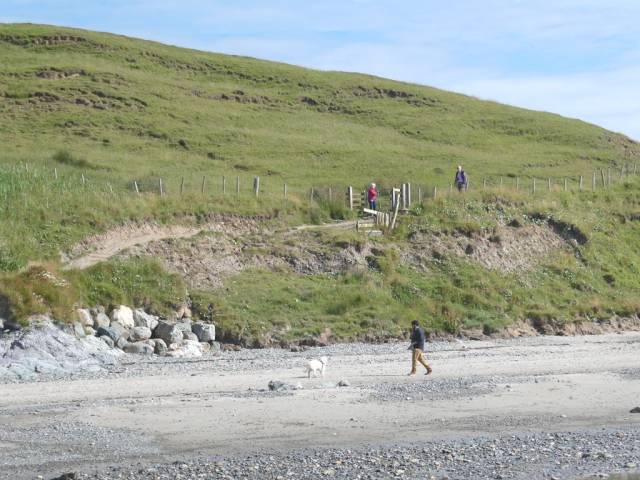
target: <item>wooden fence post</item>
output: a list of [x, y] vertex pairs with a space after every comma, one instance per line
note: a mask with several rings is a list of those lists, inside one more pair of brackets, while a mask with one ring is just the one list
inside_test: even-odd
[[205, 192], [205, 190], [206, 176], [203, 176], [202, 179], [201, 190], [201, 194], [204, 194]]
[[516, 190], [519, 190], [519, 177], [516, 177]]
[[255, 196], [257, 197], [259, 196], [260, 184], [260, 178], [261, 177], [258, 176], [254, 177], [254, 182], [253, 187]]
[[564, 178], [564, 190], [566, 193], [567, 189], [567, 180], [568, 179]]
[[311, 187], [310, 192], [310, 201], [313, 201], [314, 195], [314, 187]]
[[596, 188], [596, 172], [594, 171], [592, 175], [592, 190], [595, 190]]
[[551, 178], [548, 178], [548, 190], [550, 193], [551, 189]]
[[223, 195], [226, 194], [226, 176], [223, 176], [222, 179], [222, 189]]
[[161, 177], [159, 180], [160, 197], [164, 196], [163, 186], [162, 179]]
[[499, 184], [501, 190], [503, 187], [503, 178], [501, 175], [500, 179], [500, 183]]
[[411, 184], [409, 183], [407, 183], [407, 208], [410, 208], [411, 206]]
[[486, 189], [486, 185], [487, 181], [486, 183], [486, 178], [483, 178], [483, 189]]
[[603, 169], [601, 169], [601, 173], [603, 188], [607, 187], [606, 186], [606, 182], [605, 173]]
[[109, 188], [111, 194], [113, 195], [114, 193], [113, 189], [110, 183], [107, 184]]
[[437, 198], [437, 188], [438, 187], [434, 186], [433, 194], [434, 200]]
[[347, 190], [347, 192], [348, 206], [350, 211], [353, 211], [353, 187], [351, 186], [349, 186]]
[[611, 170], [609, 167], [608, 172], [608, 187], [612, 186], [611, 185]]
[[85, 186], [86, 179], [85, 178], [84, 173], [82, 173], [81, 176], [82, 185]]
[[180, 190], [180, 194], [182, 197], [184, 190], [184, 175], [181, 180]]
[[239, 198], [240, 194], [240, 178], [241, 177], [237, 176], [236, 181], [236, 197]]
[[139, 189], [137, 182], [138, 181], [134, 181], [134, 184], [136, 192], [139, 195], [140, 194]]
[[329, 202], [332, 202], [332, 189], [333, 188], [329, 187], [328, 194]]
[[288, 184], [284, 183], [283, 194], [284, 192], [284, 199], [287, 199], [287, 185]]
[[536, 191], [536, 179], [534, 176], [533, 181], [533, 192], [535, 195]]
[[54, 176], [55, 180], [58, 180], [58, 175], [57, 168], [54, 168]]
[[422, 188], [420, 187], [418, 187], [418, 200], [421, 205], [423, 203]]
[[582, 191], [583, 189], [583, 177], [581, 174], [579, 177], [579, 190]]

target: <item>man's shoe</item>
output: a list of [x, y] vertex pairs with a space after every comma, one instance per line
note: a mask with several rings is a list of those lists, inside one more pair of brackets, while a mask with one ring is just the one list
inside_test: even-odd
[[408, 376], [412, 376], [416, 375], [416, 372], [410, 372], [410, 373], [406, 375]]
[[425, 375], [428, 375], [432, 373], [433, 371], [433, 369], [429, 367], [427, 369], [427, 373], [426, 371]]

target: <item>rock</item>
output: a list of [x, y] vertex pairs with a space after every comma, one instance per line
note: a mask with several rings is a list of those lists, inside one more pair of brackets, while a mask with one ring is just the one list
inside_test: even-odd
[[176, 312], [176, 315], [178, 319], [189, 318], [189, 320], [192, 316], [192, 313], [190, 308], [186, 305], [181, 305]]
[[83, 325], [79, 321], [73, 323], [73, 331], [74, 335], [78, 338], [84, 338], [86, 335]]
[[215, 325], [211, 324], [206, 324], [198, 322], [192, 325], [192, 331], [197, 337], [200, 342], [211, 342], [215, 340]]
[[70, 472], [69, 473], [65, 473], [59, 476], [52, 479], [53, 480], [76, 480], [79, 478], [76, 472]]
[[198, 341], [198, 336], [190, 331], [183, 331], [183, 339], [185, 340]]
[[89, 326], [85, 326], [84, 329], [85, 335], [88, 336], [95, 336], [96, 334], [96, 330], [93, 328]]
[[124, 348], [128, 343], [127, 339], [122, 336], [121, 335], [115, 343], [115, 346], [120, 349], [124, 350]]
[[268, 383], [268, 387], [270, 391], [282, 392], [283, 391], [299, 390], [303, 388], [300, 384], [294, 386], [278, 380], [272, 380]]
[[211, 345], [210, 352], [216, 354], [220, 353], [221, 349], [221, 346], [219, 342], [217, 342], [213, 341], [215, 342], [210, 342], [210, 347]]
[[104, 335], [100, 335], [99, 338], [110, 347], [113, 348], [115, 347], [115, 344], [111, 337], [105, 334]]
[[99, 327], [96, 332], [96, 335], [101, 338], [105, 336], [111, 339], [113, 343], [111, 346], [115, 345], [115, 342], [122, 336], [120, 330], [116, 328], [110, 326], [108, 327]]
[[640, 405], [639, 407], [635, 407], [630, 410], [630, 413], [640, 413]]
[[205, 353], [209, 352], [211, 348], [211, 345], [207, 342], [200, 342], [200, 347], [202, 352]]
[[242, 347], [240, 345], [232, 344], [221, 344], [221, 350], [224, 351], [238, 351], [242, 350]]
[[158, 324], [158, 317], [148, 314], [141, 309], [136, 309], [133, 313], [133, 317], [135, 326], [140, 327], [146, 327], [153, 331]]
[[112, 321], [110, 327], [118, 332], [119, 336], [123, 337], [128, 340], [130, 334], [130, 330], [129, 330], [118, 322]]
[[0, 333], [4, 330], [4, 326], [5, 320], [2, 318], [0, 318]]
[[130, 340], [133, 342], [142, 341], [150, 339], [152, 334], [151, 329], [145, 326], [137, 326], [130, 330]]
[[177, 323], [176, 324], [176, 325], [181, 331], [186, 332], [192, 333], [192, 326], [191, 321], [188, 320]]
[[126, 344], [123, 349], [126, 353], [142, 355], [152, 355], [154, 352], [154, 348], [147, 343], [143, 341], [144, 342], [135, 342]]
[[111, 312], [111, 318], [112, 322], [117, 322], [126, 328], [132, 328], [135, 326], [133, 316], [133, 312], [128, 306], [120, 305]]
[[202, 351], [200, 343], [196, 341], [186, 340], [180, 344], [174, 344], [170, 345], [166, 354], [168, 356], [178, 358], [183, 358], [198, 357], [202, 356]]
[[155, 344], [154, 349], [154, 353], [158, 355], [164, 355], [167, 351], [167, 346], [164, 340], [158, 338], [153, 340]]
[[110, 320], [108, 316], [103, 312], [98, 312], [96, 316], [94, 318], [94, 326], [95, 328], [104, 327], [108, 327], [110, 324]]
[[345, 379], [341, 380], [337, 383], [338, 387], [349, 387], [351, 385], [349, 381]]
[[77, 309], [76, 311], [76, 315], [78, 319], [78, 320], [82, 326], [88, 326], [93, 327], [94, 323], [94, 319], [93, 319], [89, 310], [85, 309]]
[[158, 338], [164, 340], [166, 345], [170, 345], [175, 343], [179, 343], [183, 338], [183, 332], [177, 325], [162, 321], [159, 321], [157, 326], [153, 332], [153, 338]]

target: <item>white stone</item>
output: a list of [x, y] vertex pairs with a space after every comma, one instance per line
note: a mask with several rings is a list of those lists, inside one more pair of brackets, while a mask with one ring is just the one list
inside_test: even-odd
[[136, 309], [133, 313], [133, 317], [135, 326], [140, 327], [146, 327], [153, 331], [158, 324], [158, 317], [148, 314], [144, 310], [140, 309]]
[[111, 312], [111, 320], [118, 323], [126, 328], [132, 328], [135, 326], [133, 316], [133, 311], [128, 306], [120, 305]]
[[94, 321], [91, 315], [89, 310], [85, 309], [77, 309], [76, 311], [76, 315], [81, 325], [84, 326], [93, 327], [94, 323]]

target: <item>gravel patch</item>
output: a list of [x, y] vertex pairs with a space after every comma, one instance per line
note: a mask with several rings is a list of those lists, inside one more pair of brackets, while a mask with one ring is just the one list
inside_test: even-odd
[[178, 461], [169, 464], [118, 466], [102, 472], [80, 474], [79, 478], [102, 480], [117, 478], [133, 480], [186, 479], [306, 479], [327, 478], [350, 479], [467, 479], [471, 478], [531, 480], [540, 479], [564, 479], [635, 471], [640, 463], [640, 429], [618, 429], [603, 431], [588, 430], [545, 434], [541, 433], [500, 436], [496, 438], [478, 437], [460, 440], [443, 440], [414, 444], [364, 447], [349, 449], [310, 449], [294, 451], [283, 454], [265, 452], [248, 456], [228, 458], [204, 457], [184, 462]]

